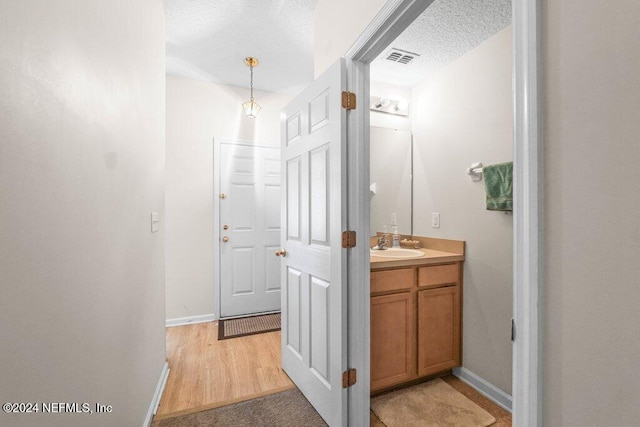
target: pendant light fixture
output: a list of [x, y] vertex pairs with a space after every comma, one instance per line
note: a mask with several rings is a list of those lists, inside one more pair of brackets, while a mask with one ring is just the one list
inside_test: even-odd
[[246, 115], [250, 118], [256, 118], [261, 109], [260, 105], [254, 101], [253, 92], [253, 68], [258, 66], [259, 62], [257, 58], [251, 57], [245, 58], [245, 63], [250, 69], [251, 80], [250, 81], [250, 101], [243, 103], [243, 109]]

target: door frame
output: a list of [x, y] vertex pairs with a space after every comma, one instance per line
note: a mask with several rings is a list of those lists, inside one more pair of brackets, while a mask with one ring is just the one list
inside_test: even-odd
[[[514, 162], [513, 315], [516, 328], [516, 337], [513, 343], [512, 380], [513, 424], [517, 426], [542, 426], [541, 332], [541, 318], [540, 296], [542, 268], [541, 264], [542, 232], [542, 101], [540, 35], [540, 0], [522, 0], [514, 2], [512, 8], [513, 42]], [[369, 64], [429, 6], [433, 0], [389, 0], [381, 9], [346, 53], [349, 70], [349, 90], [362, 97], [358, 104], [366, 106], [355, 110], [356, 114], [350, 116], [349, 129], [349, 195], [349, 224], [354, 224], [361, 242], [351, 253], [348, 259], [349, 279], [349, 325], [351, 331], [362, 331], [362, 334], [349, 334], [349, 364], [358, 368], [358, 382], [349, 395], [349, 425], [368, 425], [370, 366], [369, 308], [367, 303], [369, 292], [369, 265], [368, 242], [369, 208], [368, 196], [369, 160], [369, 115], [366, 107], [369, 94]]]
[[221, 243], [222, 235], [220, 221], [220, 196], [221, 190], [220, 173], [221, 167], [220, 163], [221, 159], [221, 144], [268, 148], [280, 148], [280, 145], [269, 145], [248, 140], [233, 139], [214, 137], [212, 141], [213, 145], [213, 209], [214, 217], [212, 218], [213, 224], [213, 276], [214, 298], [214, 320], [219, 320], [221, 316]]

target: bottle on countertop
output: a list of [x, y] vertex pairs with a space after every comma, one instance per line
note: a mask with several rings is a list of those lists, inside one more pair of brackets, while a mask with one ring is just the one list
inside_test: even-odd
[[393, 247], [396, 248], [400, 247], [400, 236], [398, 233], [397, 226], [394, 225], [392, 228], [393, 230]]

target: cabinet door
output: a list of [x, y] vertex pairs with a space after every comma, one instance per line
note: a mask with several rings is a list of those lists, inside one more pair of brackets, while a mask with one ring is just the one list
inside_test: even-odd
[[371, 297], [371, 390], [373, 391], [394, 385], [416, 378], [416, 354], [415, 345], [416, 341], [415, 328], [415, 293], [409, 292], [399, 294]]
[[439, 372], [460, 365], [460, 336], [461, 332], [460, 309], [460, 286], [454, 286], [418, 291], [418, 376], [424, 376]]

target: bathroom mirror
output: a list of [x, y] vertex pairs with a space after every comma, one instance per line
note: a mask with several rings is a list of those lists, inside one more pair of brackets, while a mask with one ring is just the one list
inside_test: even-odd
[[371, 126], [370, 131], [370, 233], [372, 237], [386, 225], [391, 233], [391, 215], [395, 212], [399, 234], [412, 235], [412, 135], [410, 131]]

